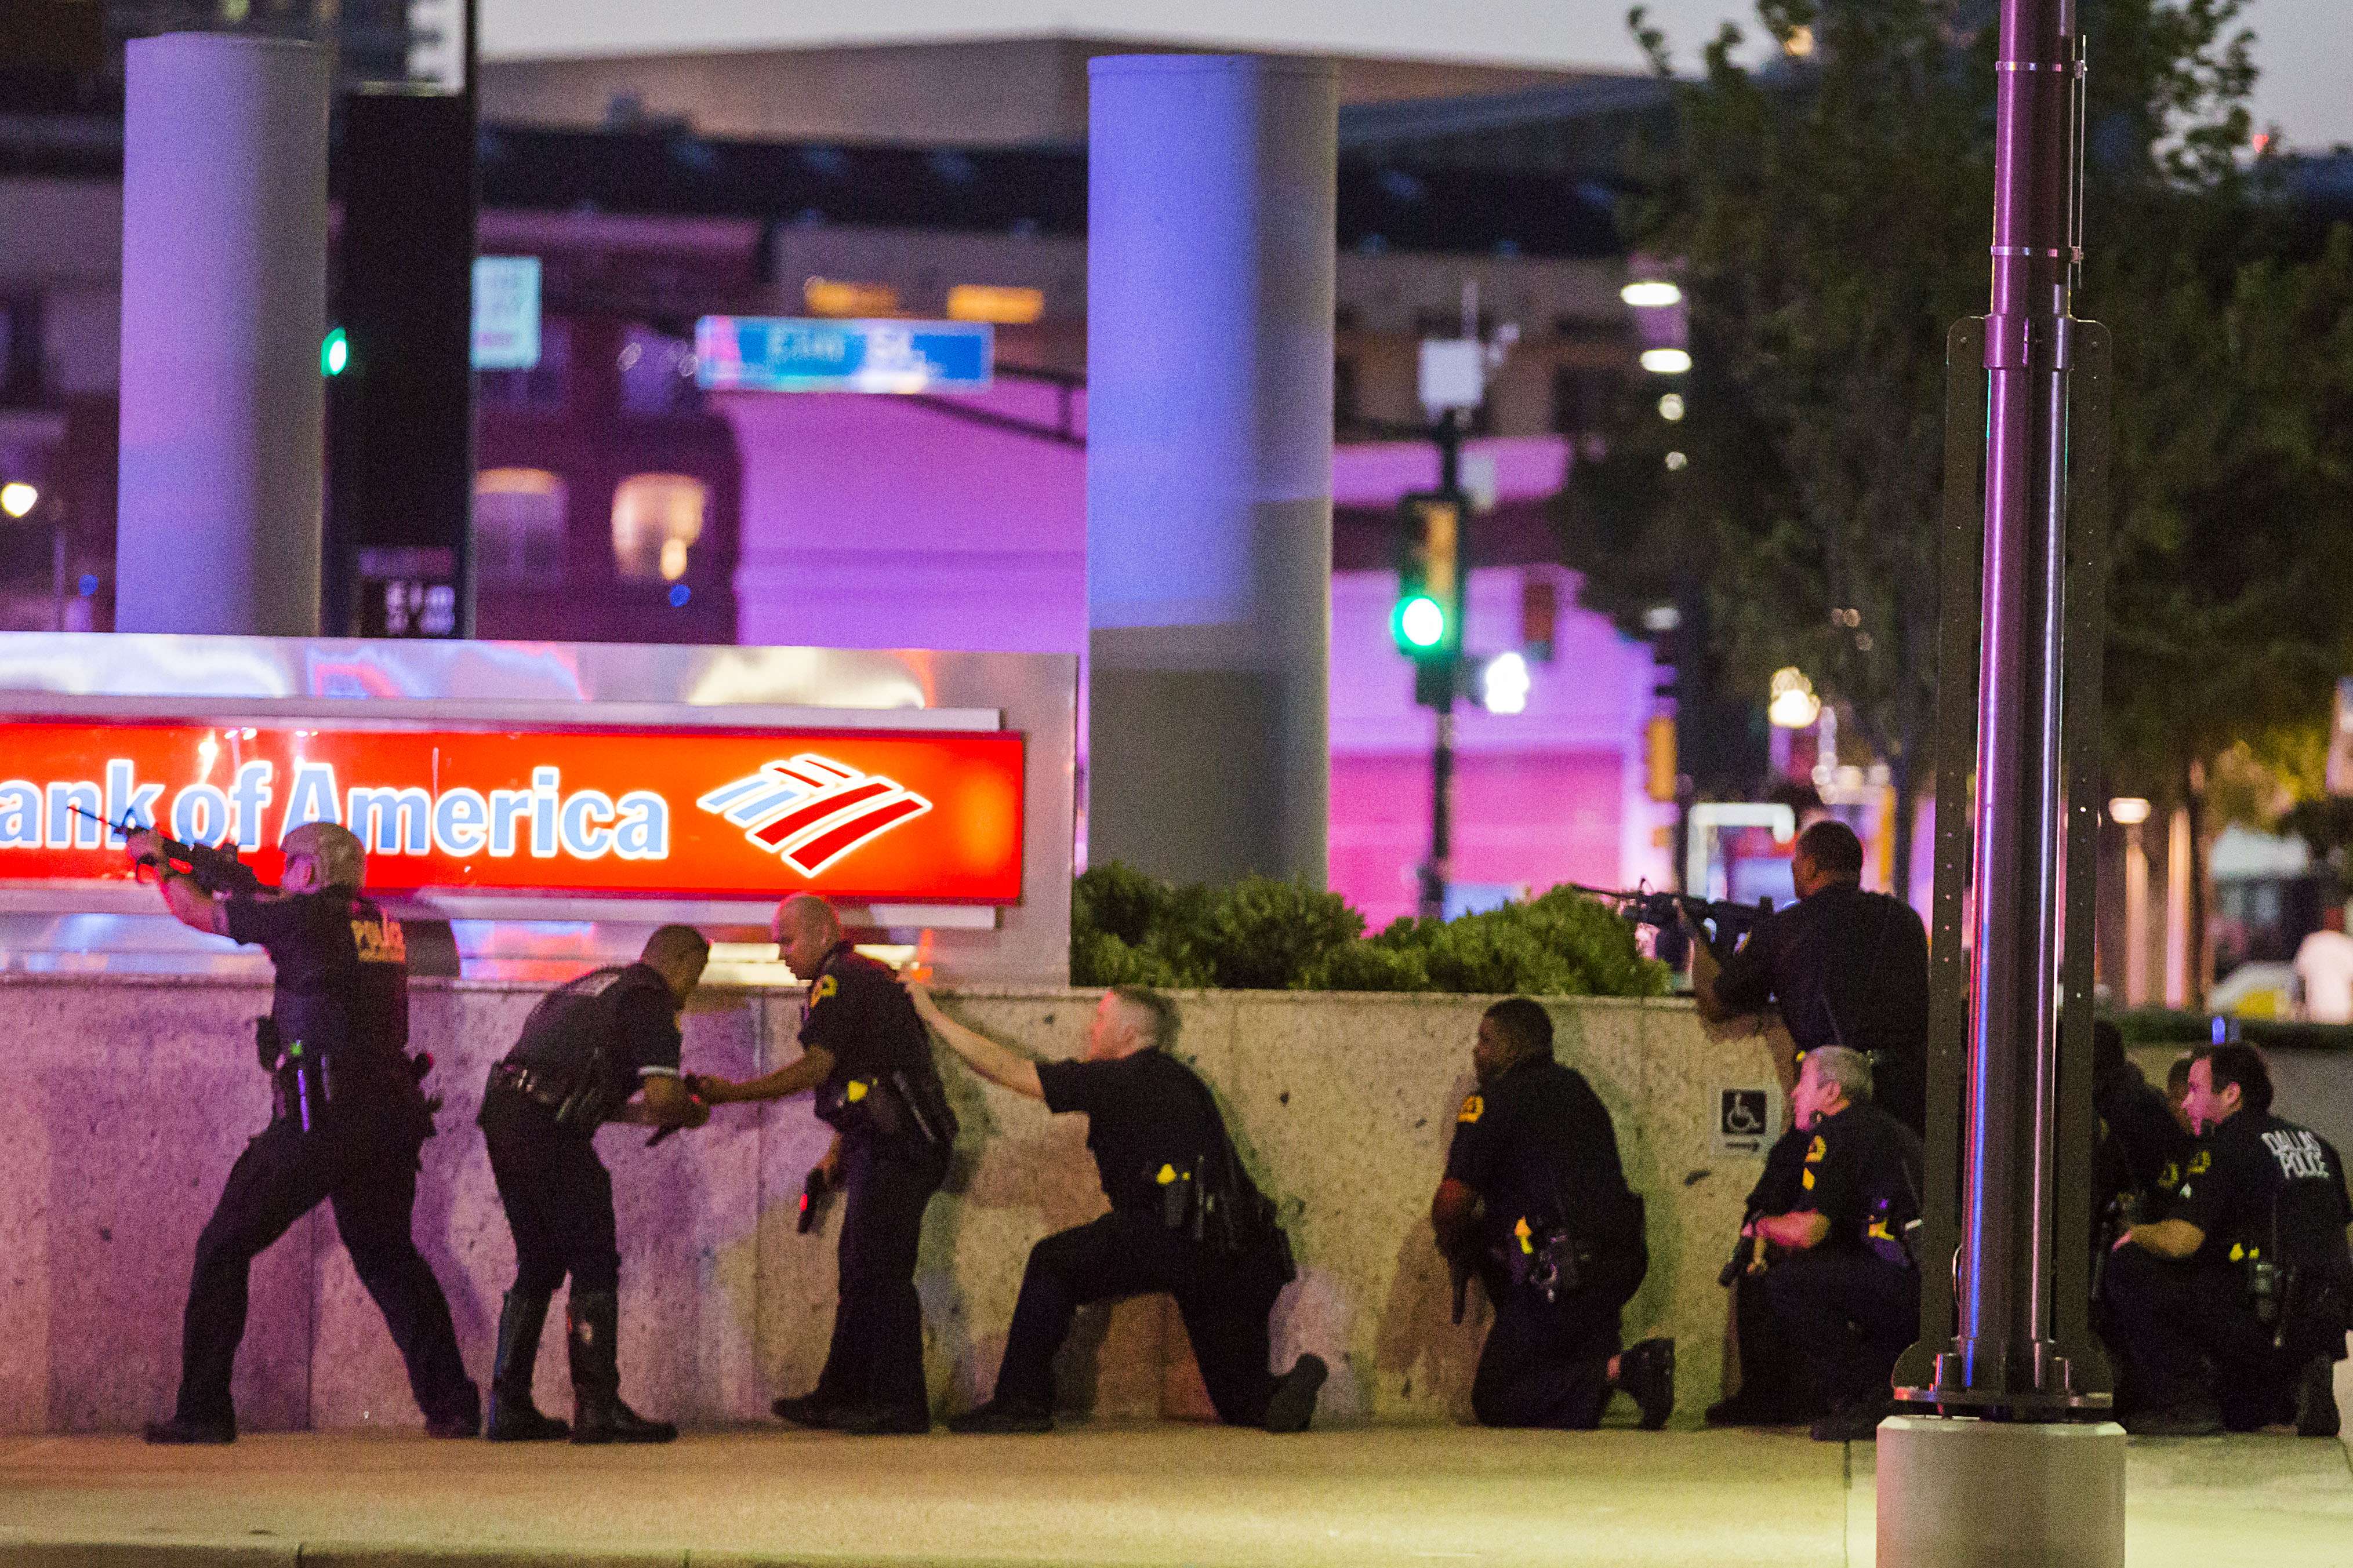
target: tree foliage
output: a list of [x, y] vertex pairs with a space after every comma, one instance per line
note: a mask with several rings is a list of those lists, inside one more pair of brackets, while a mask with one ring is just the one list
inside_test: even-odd
[[[1681, 269], [1694, 361], [1681, 423], [1661, 419], [1648, 393], [1614, 409], [1605, 459], [1579, 467], [1557, 512], [1565, 547], [1595, 604], [1632, 629], [1642, 608], [1687, 592], [1703, 595], [1711, 635], [1701, 668], [1754, 701], [1773, 668], [1798, 664], [1845, 712], [1907, 798], [1927, 784], [1932, 758], [1947, 329], [1986, 306], [1991, 204], [1995, 7], [1990, 0], [1759, 0], [1765, 34], [1811, 49], [1757, 70], [1736, 63], [1740, 34], [1729, 26], [1704, 48], [1699, 78], [1673, 83], [1674, 134], [1637, 156], [1642, 191], [1624, 215], [1638, 249]], [[2135, 792], [2168, 798], [2204, 759], [2253, 731], [2319, 718], [2347, 641], [2345, 595], [2314, 590], [2337, 569], [2353, 521], [2346, 480], [2353, 369], [2353, 250], [2343, 233], [2302, 248], [2263, 163], [2245, 162], [2252, 71], [2239, 0], [2082, 0], [2089, 47], [2086, 268], [2077, 311], [2111, 324], [2117, 349], [2107, 721], [2110, 770]], [[1672, 78], [1668, 43], [1635, 11], [1629, 19], [1662, 75]]]

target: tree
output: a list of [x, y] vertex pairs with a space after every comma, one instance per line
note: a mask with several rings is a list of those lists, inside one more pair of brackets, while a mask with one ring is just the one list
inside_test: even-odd
[[[1846, 710], [1896, 785], [1896, 890], [1908, 891], [1910, 824], [1933, 767], [1937, 523], [1942, 507], [1946, 330], [1986, 307], [1994, 84], [1991, 0], [1759, 0], [1758, 21], [1785, 54], [1763, 70], [1735, 64], [1740, 33], [1728, 26], [1707, 47], [1698, 79], [1673, 82], [1674, 134], [1640, 155], [1625, 220], [1636, 247], [1681, 266], [1694, 361], [1679, 424], [1630, 396], [1612, 414], [1607, 459], [1578, 468], [1557, 511], [1567, 559], [1586, 574], [1590, 600], [1630, 627], [1682, 571], [1705, 594], [1722, 679], [1758, 694], [1771, 668], [1796, 663]], [[2140, 769], [2160, 755], [2174, 775], [2228, 741], [2217, 729], [2170, 725], [2158, 663], [2213, 679], [2233, 667], [2293, 671], [2295, 690], [2217, 703], [2211, 715], [2226, 730], [2245, 714], [2284, 714], [2342, 646], [2341, 612], [2315, 605], [2308, 574], [2279, 569], [2291, 588], [2248, 603], [2264, 551], [2279, 563], [2320, 559], [2295, 526], [2331, 503], [2344, 311], [2329, 260], [2288, 258], [2275, 205], [2238, 159], [2247, 142], [2248, 37], [2232, 28], [2242, 0], [2084, 0], [2089, 44], [2087, 268], [2079, 308], [2116, 330], [2117, 545], [2109, 665], [2111, 752]], [[1666, 42], [1635, 11], [1629, 19], [1662, 75], [1672, 80]], [[2263, 528], [2240, 532], [2232, 512], [2251, 500], [2266, 510]], [[2214, 307], [2234, 303], [2251, 319], [2222, 331]], [[2293, 329], [2252, 317], [2293, 300]], [[2238, 571], [2210, 571], [2208, 559], [2237, 553]]]

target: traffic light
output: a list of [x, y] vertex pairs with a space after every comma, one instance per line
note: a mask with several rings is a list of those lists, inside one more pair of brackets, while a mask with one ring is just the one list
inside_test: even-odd
[[1392, 637], [1399, 651], [1416, 662], [1416, 701], [1439, 709], [1451, 706], [1461, 650], [1462, 590], [1460, 499], [1447, 494], [1408, 495], [1400, 503], [1399, 592], [1392, 616]]

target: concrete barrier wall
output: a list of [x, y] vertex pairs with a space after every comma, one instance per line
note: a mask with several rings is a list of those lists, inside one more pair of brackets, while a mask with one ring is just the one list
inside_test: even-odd
[[[11, 976], [0, 982], [0, 1035], [12, 1044], [12, 1090], [0, 1103], [0, 1426], [10, 1432], [125, 1429], [167, 1411], [176, 1379], [179, 1319], [195, 1237], [235, 1156], [268, 1117], [267, 1080], [254, 1068], [248, 1021], [267, 1007], [263, 987], [174, 978]], [[1184, 995], [1181, 1054], [1202, 1069], [1227, 1106], [1243, 1157], [1285, 1209], [1303, 1271], [1276, 1310], [1277, 1363], [1313, 1349], [1334, 1365], [1324, 1409], [1333, 1419], [1435, 1420], [1463, 1415], [1485, 1314], [1455, 1328], [1425, 1214], [1462, 1095], [1481, 998], [1208, 992]], [[598, 1142], [615, 1177], [623, 1246], [624, 1388], [640, 1408], [700, 1425], [764, 1420], [768, 1398], [813, 1383], [830, 1327], [838, 1209], [818, 1236], [795, 1234], [797, 1193], [827, 1137], [802, 1100], [722, 1110], [710, 1127], [647, 1151], [642, 1129], [607, 1128]], [[1718, 1392], [1725, 1311], [1714, 1278], [1759, 1162], [1713, 1150], [1715, 1085], [1771, 1081], [1765, 1051], [1755, 1038], [1710, 1041], [1684, 1004], [1565, 1000], [1555, 1006], [1561, 1058], [1588, 1075], [1614, 1116], [1630, 1178], [1650, 1201], [1652, 1272], [1627, 1315], [1629, 1334], [1672, 1332], [1682, 1342], [1680, 1406], [1694, 1413]], [[989, 1390], [1029, 1246], [1103, 1209], [1082, 1121], [983, 1085], [950, 1058], [943, 1070], [965, 1128], [950, 1190], [928, 1214], [921, 1268], [932, 1385], [944, 1408], [961, 1408]], [[258, 1262], [236, 1393], [249, 1429], [417, 1424], [398, 1360], [321, 1208]], [[437, 1056], [442, 1133], [426, 1146], [415, 1232], [447, 1288], [470, 1365], [484, 1379], [512, 1253], [473, 1115], [486, 1068], [507, 1049], [537, 992], [501, 984], [422, 982], [414, 994], [414, 1045]], [[1064, 1360], [1064, 1396], [1071, 1408], [1118, 1417], [1207, 1414], [1173, 1308], [1148, 1298], [1087, 1318]], [[712, 991], [698, 997], [686, 1028], [689, 1068], [742, 1078], [793, 1057], [794, 996]], [[1093, 994], [1061, 991], [982, 991], [947, 999], [966, 1022], [1048, 1056], [1077, 1054]], [[543, 1405], [569, 1408], [560, 1339], [551, 1334], [538, 1373]]]

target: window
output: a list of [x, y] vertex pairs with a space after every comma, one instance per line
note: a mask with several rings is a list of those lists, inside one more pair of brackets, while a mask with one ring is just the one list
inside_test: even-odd
[[557, 475], [537, 468], [511, 468], [482, 470], [476, 477], [474, 501], [474, 542], [476, 575], [481, 583], [525, 585], [559, 584], [564, 578], [567, 488]]
[[627, 580], [677, 582], [687, 574], [691, 549], [703, 531], [708, 498], [708, 487], [691, 477], [673, 474], [640, 474], [624, 480], [615, 490], [612, 516], [617, 572]]
[[692, 343], [634, 324], [627, 330], [618, 356], [621, 407], [627, 412], [642, 416], [692, 412], [699, 405], [700, 393], [695, 384]]
[[542, 321], [540, 360], [534, 367], [524, 370], [479, 372], [476, 382], [477, 403], [481, 407], [542, 413], [562, 413], [568, 400], [568, 374], [571, 346], [569, 322], [550, 317]]

